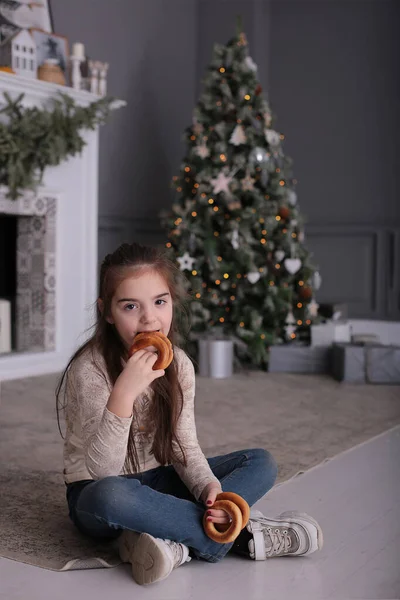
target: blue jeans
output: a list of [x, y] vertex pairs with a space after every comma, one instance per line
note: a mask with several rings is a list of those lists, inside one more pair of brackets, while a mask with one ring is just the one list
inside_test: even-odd
[[[211, 562], [217, 562], [223, 558], [234, 544], [222, 544], [211, 540], [204, 532], [202, 521], [206, 508], [204, 504], [195, 500], [176, 472], [173, 466], [161, 466], [138, 474], [106, 477], [99, 480], [88, 480], [71, 483], [67, 487], [67, 497], [71, 519], [81, 532], [95, 539], [115, 539], [125, 529], [141, 532], [146, 532], [155, 537], [182, 543], [189, 547], [191, 556]], [[220, 480], [223, 491], [235, 492], [244, 498], [251, 506], [266, 494], [273, 486], [277, 473], [277, 466], [271, 454], [263, 449], [249, 449], [207, 459], [214, 475]]]

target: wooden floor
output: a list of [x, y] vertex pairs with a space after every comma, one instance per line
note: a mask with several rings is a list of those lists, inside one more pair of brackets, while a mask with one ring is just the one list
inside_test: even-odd
[[274, 488], [256, 507], [271, 516], [286, 510], [295, 509], [307, 512], [319, 521], [323, 529], [325, 542], [323, 550], [308, 557], [271, 559], [265, 562], [256, 562], [229, 555], [217, 565], [195, 560], [174, 571], [167, 580], [148, 587], [140, 587], [132, 580], [128, 564], [116, 568], [87, 571], [54, 572], [0, 558], [0, 598], [6, 600], [26, 599], [31, 600], [90, 598], [97, 600], [116, 598], [163, 600], [206, 600], [213, 598], [234, 600], [365, 599], [400, 600], [400, 426]]

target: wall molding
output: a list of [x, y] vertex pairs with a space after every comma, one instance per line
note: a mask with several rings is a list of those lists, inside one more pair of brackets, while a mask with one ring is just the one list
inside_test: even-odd
[[121, 244], [125, 242], [131, 243], [135, 242], [152, 245], [159, 245], [165, 242], [167, 238], [159, 222], [159, 218], [150, 215], [137, 217], [129, 216], [101, 215], [99, 217], [98, 244], [98, 259], [100, 263], [105, 255], [113, 251]]
[[138, 217], [130, 216], [99, 215], [99, 232], [116, 231], [126, 233], [135, 233], [156, 235], [163, 236], [163, 230], [157, 218], [151, 215]]
[[321, 289], [317, 294], [317, 300], [324, 302], [342, 302], [347, 304], [351, 317], [395, 319], [400, 319], [400, 286], [398, 274], [400, 270], [400, 244], [396, 241], [400, 239], [400, 223], [359, 224], [328, 224], [314, 223], [305, 226], [305, 243], [312, 253], [312, 262], [319, 265], [323, 281]]
[[384, 231], [393, 230], [400, 230], [400, 222], [386, 222], [370, 224], [350, 223], [324, 223], [320, 222], [310, 223], [305, 222], [305, 229], [306, 239], [309, 234], [314, 235], [321, 233], [336, 233], [340, 232], [344, 235], [350, 235], [356, 233], [363, 233]]

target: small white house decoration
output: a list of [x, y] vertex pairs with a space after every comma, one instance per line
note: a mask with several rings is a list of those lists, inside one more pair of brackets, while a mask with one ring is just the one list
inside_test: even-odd
[[0, 46], [0, 60], [2, 66], [9, 66], [14, 70], [16, 74], [24, 77], [33, 78], [37, 78], [36, 44], [31, 34], [26, 30], [21, 30], [6, 39]]

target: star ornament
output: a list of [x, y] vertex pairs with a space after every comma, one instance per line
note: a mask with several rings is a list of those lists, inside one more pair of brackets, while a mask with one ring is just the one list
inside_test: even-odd
[[296, 326], [293, 324], [287, 324], [285, 328], [285, 332], [288, 337], [292, 335], [296, 330]]
[[231, 183], [232, 179], [232, 177], [226, 175], [222, 172], [220, 172], [217, 177], [218, 178], [212, 179], [210, 180], [213, 187], [213, 193], [216, 194], [223, 192], [227, 194], [230, 194], [229, 184]]
[[315, 317], [319, 316], [318, 315], [319, 304], [313, 299], [312, 300], [308, 306], [308, 309], [310, 316]]
[[181, 257], [178, 257], [177, 260], [179, 263], [180, 269], [181, 271], [188, 270], [192, 270], [195, 262], [195, 259], [191, 257], [190, 256], [188, 252], [184, 252], [186, 253]]
[[210, 152], [207, 146], [203, 144], [196, 147], [195, 151], [197, 155], [201, 157], [203, 159], [207, 158], [209, 156]]
[[255, 179], [250, 177], [250, 175], [246, 175], [246, 177], [241, 180], [241, 185], [243, 190], [246, 191], [251, 191], [254, 189], [254, 185]]

